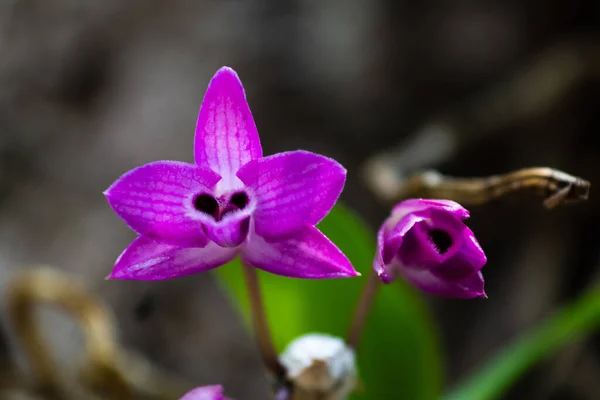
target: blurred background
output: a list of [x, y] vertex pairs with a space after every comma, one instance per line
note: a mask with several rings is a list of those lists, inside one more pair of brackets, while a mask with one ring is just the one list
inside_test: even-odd
[[[449, 175], [483, 176], [528, 166], [552, 166], [597, 183], [600, 179], [600, 85], [600, 2], [591, 0], [526, 1], [428, 0], [413, 2], [393, 0], [151, 1], [3, 0], [0, 4], [0, 296], [20, 267], [39, 263], [55, 265], [74, 274], [109, 304], [118, 319], [121, 342], [166, 369], [198, 384], [223, 382], [230, 396], [245, 399], [263, 399], [266, 388], [254, 343], [210, 274], [157, 283], [105, 281], [114, 261], [134, 236], [110, 209], [101, 193], [123, 172], [142, 163], [163, 159], [193, 161], [192, 142], [197, 113], [209, 79], [222, 64], [236, 69], [244, 83], [266, 154], [303, 147], [336, 158], [349, 169], [348, 183], [341, 198], [375, 229], [387, 215], [390, 206], [365, 178], [364, 165], [385, 152], [400, 177], [429, 166]], [[591, 202], [547, 212], [537, 199], [501, 200], [472, 209], [471, 225], [490, 260], [484, 270], [488, 300], [464, 301], [425, 297], [434, 312], [445, 357], [445, 385], [450, 385], [508, 341], [541, 320], [599, 278], [600, 249], [599, 242], [600, 209], [592, 191]], [[573, 345], [527, 374], [506, 399], [600, 399], [600, 342], [597, 338]], [[58, 314], [46, 313], [43, 320], [54, 350], [65, 363], [77, 358], [82, 339], [75, 324]], [[11, 329], [4, 322], [4, 356], [19, 353]]]

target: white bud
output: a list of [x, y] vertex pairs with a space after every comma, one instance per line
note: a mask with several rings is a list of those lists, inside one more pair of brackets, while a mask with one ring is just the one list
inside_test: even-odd
[[293, 400], [321, 399], [326, 400], [345, 400], [356, 385], [357, 370], [354, 351], [341, 339], [330, 335], [315, 333], [310, 333], [302, 336], [291, 342], [280, 357], [280, 361], [286, 369], [288, 379], [293, 385]]

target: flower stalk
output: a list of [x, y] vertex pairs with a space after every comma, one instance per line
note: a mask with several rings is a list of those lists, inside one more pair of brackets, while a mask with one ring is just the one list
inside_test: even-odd
[[349, 347], [353, 349], [356, 349], [359, 343], [370, 309], [372, 308], [373, 302], [379, 289], [382, 285], [379, 278], [373, 269], [368, 275], [367, 281], [364, 286], [357, 304], [355, 310], [349, 330], [346, 338], [346, 342]]
[[250, 306], [253, 328], [260, 354], [266, 367], [269, 371], [277, 380], [284, 379], [286, 370], [279, 361], [278, 354], [273, 342], [268, 323], [263, 299], [259, 282], [258, 274], [255, 268], [242, 262], [242, 267], [245, 283], [247, 288]]

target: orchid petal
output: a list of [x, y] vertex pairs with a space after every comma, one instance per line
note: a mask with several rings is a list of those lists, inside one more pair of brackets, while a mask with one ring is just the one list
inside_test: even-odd
[[386, 263], [384, 258], [385, 236], [386, 228], [384, 224], [379, 230], [377, 236], [377, 246], [376, 253], [373, 265], [374, 270], [381, 280], [385, 283], [389, 283], [396, 278], [397, 273], [395, 268], [389, 268], [389, 263], [390, 262]]
[[432, 272], [438, 276], [449, 280], [466, 278], [468, 276], [481, 270], [486, 263], [487, 259], [483, 250], [475, 237], [474, 233], [465, 226], [461, 235], [463, 240], [459, 249], [454, 255], [442, 263], [432, 268]]
[[[434, 209], [429, 211], [429, 218], [423, 220], [415, 224], [404, 236], [402, 245], [398, 250], [397, 254], [402, 264], [408, 267], [419, 268], [432, 268], [440, 265], [453, 257], [460, 249], [464, 241], [463, 235], [464, 229], [468, 229], [463, 222], [456, 218], [454, 215], [439, 209]], [[412, 217], [418, 214], [411, 214]]]
[[141, 166], [126, 173], [122, 176], [104, 193], [111, 207], [132, 229], [138, 233], [162, 242], [180, 246], [199, 247], [205, 246], [208, 241], [200, 222], [204, 217], [201, 213], [195, 210], [193, 205], [194, 197], [199, 193], [210, 192], [220, 178], [213, 171], [191, 164], [173, 161], [158, 161]]
[[212, 385], [210, 386], [205, 386], [196, 388], [185, 394], [180, 400], [226, 400], [223, 396], [223, 388], [219, 385]]
[[465, 298], [486, 297], [484, 289], [484, 280], [482, 275], [479, 271], [464, 278], [459, 280], [449, 280], [438, 276], [430, 270], [406, 269], [400, 269], [404, 278], [425, 292], [436, 295], [459, 298]]
[[347, 258], [330, 240], [315, 227], [307, 227], [284, 240], [276, 242], [269, 242], [253, 232], [249, 236], [246, 244], [241, 251], [242, 260], [248, 264], [274, 274], [291, 277], [310, 279], [318, 279], [352, 277], [360, 275], [352, 266]]
[[440, 263], [442, 258], [427, 236], [426, 222], [420, 222], [404, 236], [402, 245], [397, 254], [403, 265], [404, 265], [410, 268], [430, 268]]
[[241, 81], [235, 71], [227, 67], [221, 67], [214, 76], [209, 84], [200, 109], [196, 128], [194, 148], [195, 161], [198, 165], [209, 168], [218, 173], [224, 180], [219, 184], [231, 189], [238, 185], [235, 175], [239, 168], [251, 160], [262, 157], [262, 150], [257, 129], [250, 110]]
[[404, 216], [408, 214], [422, 211], [433, 210], [435, 209], [444, 211], [452, 215], [461, 220], [469, 218], [470, 214], [468, 210], [458, 203], [450, 200], [430, 199], [407, 199], [397, 204], [392, 210], [392, 215]]
[[380, 228], [377, 237], [377, 248], [373, 266], [377, 274], [384, 283], [389, 283], [395, 279], [397, 275], [397, 268], [390, 263], [396, 256], [403, 242], [406, 233], [417, 223], [426, 219], [426, 217], [417, 213], [412, 214], [404, 214], [402, 215], [392, 214]]
[[402, 217], [398, 222], [394, 216], [388, 221], [396, 224], [390, 228], [390, 224], [386, 223], [383, 228], [385, 240], [384, 240], [382, 249], [383, 253], [384, 262], [388, 263], [397, 255], [406, 236], [414, 226], [426, 220], [427, 216], [420, 213], [413, 213]]
[[147, 237], [142, 236], [133, 241], [130, 245], [119, 257], [109, 278], [114, 279], [139, 280], [160, 280], [180, 277], [206, 271], [220, 266], [232, 260], [236, 255], [235, 249], [221, 247], [212, 242], [203, 248], [183, 248], [157, 242]]
[[337, 200], [344, 186], [346, 175], [346, 171], [339, 163], [332, 159], [306, 151], [291, 151], [277, 154], [252, 161], [242, 167], [237, 174], [241, 181], [253, 192], [257, 202], [256, 209], [254, 213], [256, 233], [268, 240], [275, 240], [279, 237], [291, 234], [306, 226], [315, 225], [327, 215]]
[[248, 213], [239, 212], [220, 221], [207, 221], [204, 225], [205, 232], [209, 239], [222, 247], [235, 247], [241, 244], [246, 238], [249, 232], [250, 216]]

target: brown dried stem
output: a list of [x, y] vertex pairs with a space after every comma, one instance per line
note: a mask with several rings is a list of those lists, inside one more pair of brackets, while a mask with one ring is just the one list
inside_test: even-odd
[[[85, 287], [59, 271], [49, 267], [26, 270], [9, 285], [7, 298], [9, 319], [18, 336], [23, 342], [26, 354], [30, 360], [34, 378], [33, 391], [50, 399], [59, 400], [89, 398], [95, 398], [90, 391], [103, 398], [119, 400], [128, 400], [136, 398], [135, 393], [143, 393], [151, 398], [166, 399], [177, 398], [192, 386], [170, 378], [158, 371], [147, 361], [124, 351], [116, 341], [116, 326], [108, 309], [88, 292]], [[64, 310], [73, 316], [81, 325], [86, 337], [86, 360], [82, 370], [83, 388], [75, 388], [75, 380], [65, 382], [58, 374], [63, 368], [54, 361], [36, 323], [35, 307], [44, 304], [49, 304]], [[89, 394], [81, 393], [84, 387]]]
[[8, 314], [30, 360], [37, 391], [53, 399], [66, 399], [65, 391], [58, 376], [61, 369], [54, 361], [39, 332], [34, 312], [37, 305], [41, 303], [49, 303], [65, 310], [76, 318], [82, 325], [87, 341], [86, 345], [87, 363], [97, 380], [110, 385], [109, 392], [117, 399], [133, 399], [120, 374], [116, 369], [114, 361], [117, 351], [115, 340], [114, 325], [106, 309], [88, 294], [84, 288], [51, 268], [41, 268], [27, 271], [19, 276], [8, 289]]
[[544, 197], [544, 205], [549, 209], [561, 205], [587, 200], [589, 196], [590, 182], [558, 170], [545, 167], [533, 167], [519, 170], [500, 175], [480, 178], [458, 178], [445, 176], [435, 171], [429, 171], [411, 176], [399, 186], [394, 196], [394, 200], [416, 197], [449, 199], [454, 200], [464, 205], [479, 205], [499, 198], [512, 193], [524, 191], [532, 191]]
[[363, 169], [366, 182], [380, 198], [389, 201], [400, 198], [397, 193], [407, 176], [413, 172], [427, 168], [449, 159], [460, 148], [478, 141], [507, 127], [551, 113], [572, 90], [587, 79], [593, 79], [600, 76], [600, 68], [599, 45], [593, 41], [561, 41], [542, 51], [512, 76], [505, 81], [487, 88], [484, 92], [451, 109], [430, 118], [420, 127], [409, 135], [403, 142], [386, 151], [375, 155], [366, 161]]

